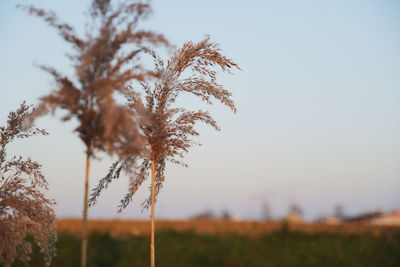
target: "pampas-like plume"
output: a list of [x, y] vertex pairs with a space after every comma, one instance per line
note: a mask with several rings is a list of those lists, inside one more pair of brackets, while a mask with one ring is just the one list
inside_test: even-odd
[[[207, 37], [198, 43], [188, 42], [184, 44], [182, 48], [178, 49], [167, 62], [162, 61], [154, 51], [147, 50], [153, 57], [155, 61], [155, 72], [157, 76], [152, 84], [142, 83], [145, 94], [144, 99], [139, 98], [137, 94], [133, 91], [127, 93], [128, 105], [139, 119], [148, 122], [141, 125], [140, 129], [146, 140], [147, 153], [143, 153], [139, 156], [124, 158], [112, 165], [109, 172], [93, 190], [89, 201], [92, 206], [101, 192], [113, 180], [120, 176], [121, 170], [125, 170], [130, 177], [130, 183], [128, 192], [121, 202], [120, 210], [126, 207], [143, 182], [151, 175], [152, 179], [151, 193], [149, 199], [143, 203], [145, 208], [151, 206], [152, 237], [151, 266], [154, 266], [154, 204], [165, 179], [164, 173], [167, 162], [188, 166], [182, 161], [183, 156], [196, 143], [192, 138], [199, 135], [194, 127], [196, 122], [200, 121], [218, 130], [218, 125], [208, 112], [200, 110], [196, 111], [187, 110], [173, 106], [177, 98], [182, 93], [188, 93], [199, 97], [208, 104], [212, 104], [214, 99], [225, 105], [236, 113], [236, 108], [231, 98], [231, 93], [224, 89], [222, 85], [217, 83], [215, 67], [219, 67], [224, 71], [231, 72], [232, 68], [240, 69], [235, 62], [221, 54], [219, 46]], [[131, 170], [133, 160], [138, 162], [136, 170]], [[191, 76], [183, 75], [185, 71], [191, 73]]]
[[138, 26], [140, 21], [146, 17], [151, 11], [150, 5], [139, 1], [126, 0], [114, 5], [110, 0], [93, 0], [88, 13], [91, 19], [84, 37], [78, 36], [71, 25], [59, 21], [55, 13], [30, 6], [23, 6], [30, 14], [40, 17], [50, 26], [55, 28], [63, 39], [74, 47], [74, 53], [69, 56], [73, 63], [75, 74], [73, 79], [64, 75], [52, 67], [40, 66], [40, 68], [47, 72], [54, 78], [56, 86], [52, 92], [41, 99], [41, 104], [50, 110], [62, 109], [66, 111], [66, 115], [62, 118], [65, 122], [75, 117], [79, 124], [75, 130], [86, 147], [86, 169], [82, 231], [82, 256], [81, 265], [86, 267], [87, 233], [87, 216], [88, 186], [90, 159], [95, 156], [95, 152], [102, 151], [125, 158], [139, 153], [143, 148], [145, 141], [138, 132], [138, 122], [132, 110], [125, 105], [119, 104], [115, 98], [115, 93], [124, 94], [126, 91], [127, 83], [134, 80], [142, 81], [147, 77], [155, 74], [144, 69], [136, 60], [143, 49], [139, 48], [128, 50], [131, 45], [139, 46], [144, 44], [161, 45], [169, 44], [162, 35], [149, 31], [141, 30]]
[[0, 241], [0, 265], [9, 266], [13, 262], [15, 257], [19, 257], [26, 264], [29, 260], [29, 255], [31, 251], [30, 243], [25, 240], [26, 235], [29, 234], [33, 236], [35, 241], [46, 255], [46, 266], [50, 265], [51, 259], [55, 252], [55, 245], [56, 237], [54, 229], [56, 216], [53, 209], [54, 201], [46, 198], [42, 191], [43, 189], [47, 190], [47, 182], [41, 171], [41, 165], [37, 162], [30, 159], [25, 159], [20, 156], [7, 157], [7, 145], [11, 143], [14, 139], [22, 138], [26, 138], [37, 135], [47, 135], [46, 131], [42, 129], [36, 128], [32, 124], [27, 127], [26, 122], [31, 116], [35, 116], [36, 109], [23, 103], [15, 112], [11, 112], [8, 117], [7, 125], [0, 128]]

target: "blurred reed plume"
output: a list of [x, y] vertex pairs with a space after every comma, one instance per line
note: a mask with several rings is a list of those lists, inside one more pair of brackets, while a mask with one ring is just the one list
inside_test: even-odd
[[[214, 99], [220, 102], [236, 112], [235, 106], [231, 98], [231, 93], [223, 88], [221, 84], [217, 83], [215, 67], [219, 67], [224, 71], [231, 73], [230, 69], [239, 68], [235, 62], [221, 54], [219, 46], [207, 37], [198, 43], [188, 42], [175, 52], [167, 62], [162, 61], [154, 51], [147, 49], [145, 50], [154, 58], [157, 77], [153, 79], [152, 83], [141, 83], [145, 93], [144, 100], [133, 90], [127, 93], [128, 104], [131, 110], [138, 116], [140, 121], [147, 121], [139, 127], [146, 141], [147, 153], [142, 153], [138, 156], [123, 158], [112, 165], [109, 172], [99, 183], [97, 187], [93, 189], [90, 200], [90, 205], [94, 204], [101, 191], [114, 179], [118, 178], [123, 169], [130, 177], [130, 184], [128, 192], [121, 201], [120, 210], [127, 206], [135, 193], [144, 181], [151, 175], [152, 180], [150, 198], [143, 203], [144, 208], [151, 207], [151, 266], [153, 267], [155, 262], [154, 251], [154, 204], [157, 196], [163, 184], [166, 161], [188, 167], [182, 160], [184, 155], [196, 143], [192, 138], [200, 134], [195, 130], [194, 125], [199, 121], [209, 125], [219, 131], [218, 125], [208, 112], [200, 110], [196, 111], [188, 110], [174, 106], [178, 95], [182, 93], [188, 93], [199, 97], [208, 104], [212, 104]], [[137, 161], [137, 170], [131, 170], [130, 166], [135, 166], [133, 161]], [[184, 75], [185, 70], [191, 75]]]
[[56, 217], [53, 208], [55, 201], [47, 199], [42, 192], [43, 189], [48, 190], [47, 186], [47, 182], [41, 171], [41, 165], [37, 162], [29, 158], [25, 159], [21, 156], [7, 156], [7, 145], [16, 139], [22, 139], [38, 135], [47, 135], [46, 131], [42, 129], [36, 128], [30, 123], [32, 115], [37, 115], [38, 110], [24, 103], [14, 112], [11, 112], [8, 116], [7, 125], [0, 127], [0, 241], [0, 266], [9, 266], [14, 260], [16, 256], [25, 263], [29, 263], [29, 255], [31, 252], [31, 245], [25, 239], [28, 234], [33, 236], [34, 240], [45, 254], [46, 266], [50, 265], [51, 259], [55, 253], [55, 247], [56, 235], [54, 230]]
[[[88, 187], [90, 159], [94, 157], [95, 151], [102, 151], [124, 157], [138, 154], [143, 148], [144, 142], [137, 130], [138, 126], [137, 119], [131, 109], [124, 105], [118, 104], [115, 93], [125, 93], [127, 83], [133, 80], [141, 81], [154, 74], [146, 69], [137, 61], [138, 55], [144, 50], [137, 45], [164, 45], [169, 44], [164, 37], [151, 31], [141, 30], [138, 25], [140, 21], [146, 18], [151, 11], [150, 5], [139, 1], [123, 1], [113, 5], [110, 0], [93, 0], [88, 12], [89, 20], [84, 37], [78, 36], [71, 25], [60, 22], [54, 12], [36, 8], [32, 6], [21, 6], [31, 14], [40, 17], [50, 26], [55, 28], [63, 39], [73, 47], [73, 53], [68, 55], [73, 64], [75, 74], [72, 78], [64, 75], [52, 67], [40, 66], [40, 68], [47, 72], [54, 78], [55, 88], [50, 94], [41, 98], [41, 104], [50, 110], [63, 109], [67, 113], [61, 120], [66, 121], [75, 118], [80, 124], [75, 130], [86, 147], [86, 174], [83, 206], [82, 235], [82, 266], [86, 266], [87, 236], [87, 217]], [[133, 44], [135, 48], [131, 49]]]

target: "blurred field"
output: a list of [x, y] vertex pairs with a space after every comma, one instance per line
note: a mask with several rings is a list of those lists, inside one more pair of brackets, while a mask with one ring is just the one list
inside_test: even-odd
[[[209, 221], [158, 221], [156, 236], [156, 267], [257, 267], [280, 266], [363, 266], [400, 267], [400, 228], [380, 227], [365, 225], [290, 224], [278, 222], [240, 222], [211, 220]], [[88, 267], [102, 267], [149, 266], [149, 226], [147, 221], [103, 220], [90, 220], [89, 225], [90, 231], [88, 251]], [[53, 259], [52, 266], [63, 267], [80, 265], [80, 220], [70, 219], [59, 220], [58, 229], [57, 256]], [[43, 256], [34, 245], [34, 252], [29, 266], [43, 266]], [[24, 266], [19, 261], [12, 266]]]
[[[172, 230], [178, 232], [187, 231], [191, 231], [198, 234], [213, 234], [224, 235], [235, 234], [250, 237], [257, 237], [264, 234], [279, 231], [286, 227], [290, 231], [296, 231], [306, 233], [326, 233], [350, 235], [351, 234], [370, 234], [374, 236], [387, 235], [391, 235], [400, 232], [400, 227], [377, 226], [365, 224], [346, 224], [330, 225], [322, 223], [300, 223], [290, 224], [280, 221], [269, 221], [265, 222], [257, 221], [243, 221], [219, 220], [164, 220], [160, 221], [156, 221], [156, 231], [165, 230]], [[148, 221], [138, 220], [89, 220], [89, 231], [103, 232], [107, 232], [114, 237], [122, 237], [131, 235], [136, 236], [148, 236], [150, 233], [150, 226]], [[81, 232], [81, 219], [61, 219], [58, 223], [57, 232], [67, 232], [79, 236]]]

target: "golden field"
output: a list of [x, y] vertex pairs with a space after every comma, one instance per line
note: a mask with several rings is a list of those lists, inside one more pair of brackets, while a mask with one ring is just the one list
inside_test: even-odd
[[[336, 225], [331, 225], [323, 223], [285, 223], [281, 221], [242, 221], [220, 220], [158, 220], [156, 223], [156, 231], [161, 230], [173, 230], [179, 232], [192, 231], [198, 234], [216, 234], [220, 235], [231, 234], [236, 234], [245, 236], [256, 237], [266, 233], [280, 231], [286, 227], [288, 231], [297, 231], [305, 233], [323, 233], [342, 234], [346, 235], [353, 234], [371, 234], [375, 236], [385, 235], [389, 235], [400, 232], [400, 227], [377, 226], [366, 224], [344, 223]], [[150, 225], [148, 221], [144, 220], [97, 220], [89, 220], [88, 227], [90, 232], [107, 232], [114, 237], [122, 237], [131, 235], [135, 236], [150, 235]], [[58, 219], [57, 232], [68, 232], [79, 236], [81, 232], [81, 220], [73, 218]]]

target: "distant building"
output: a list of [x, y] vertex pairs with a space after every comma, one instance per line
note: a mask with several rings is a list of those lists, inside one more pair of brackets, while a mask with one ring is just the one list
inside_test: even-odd
[[330, 216], [326, 217], [323, 221], [325, 224], [332, 225], [337, 225], [341, 223], [341, 221], [338, 217], [334, 216]]
[[242, 222], [243, 221], [243, 217], [241, 215], [237, 214], [234, 216], [233, 216], [232, 220], [236, 222]]
[[289, 212], [289, 214], [285, 217], [286, 218], [284, 219], [290, 223], [303, 223], [304, 221], [301, 214], [298, 212], [297, 212], [291, 211], [293, 212]]
[[362, 214], [358, 216], [348, 218], [344, 220], [347, 223], [359, 223], [368, 224], [372, 222], [375, 219], [381, 218], [383, 215], [384, 214], [380, 211], [376, 211], [374, 212]]
[[376, 218], [371, 221], [371, 224], [377, 225], [392, 226], [400, 226], [400, 211], [393, 211], [388, 213], [387, 213], [380, 217], [381, 218]]

